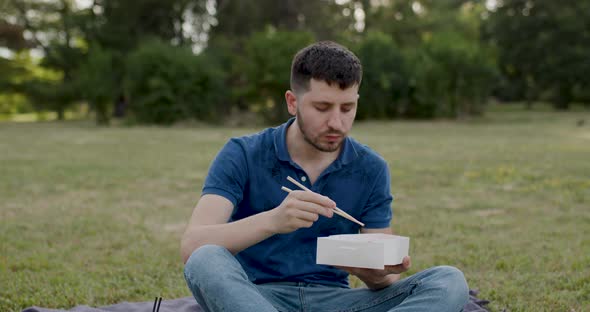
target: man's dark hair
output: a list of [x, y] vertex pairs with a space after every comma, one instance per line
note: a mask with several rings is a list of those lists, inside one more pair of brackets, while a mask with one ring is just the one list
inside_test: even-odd
[[362, 77], [362, 66], [360, 61], [353, 53], [343, 46], [331, 41], [322, 41], [308, 46], [299, 51], [294, 57], [291, 68], [291, 78], [290, 80], [291, 88], [295, 93], [308, 91], [310, 80], [315, 79], [324, 81], [330, 85], [335, 82], [341, 89], [345, 89], [355, 84], [360, 85]]

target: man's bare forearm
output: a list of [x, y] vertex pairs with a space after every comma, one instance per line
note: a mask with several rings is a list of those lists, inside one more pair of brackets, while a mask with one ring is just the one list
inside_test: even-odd
[[192, 252], [203, 245], [212, 244], [222, 246], [228, 249], [232, 254], [236, 254], [241, 251], [275, 234], [267, 212], [263, 212], [235, 222], [221, 224], [203, 225], [193, 226], [186, 230], [181, 241], [181, 252], [183, 260], [186, 263]]

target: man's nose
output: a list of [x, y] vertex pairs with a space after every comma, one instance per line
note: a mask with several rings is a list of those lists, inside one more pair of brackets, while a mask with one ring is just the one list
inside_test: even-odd
[[342, 117], [339, 111], [335, 111], [330, 114], [328, 121], [328, 127], [331, 129], [339, 131], [342, 131]]

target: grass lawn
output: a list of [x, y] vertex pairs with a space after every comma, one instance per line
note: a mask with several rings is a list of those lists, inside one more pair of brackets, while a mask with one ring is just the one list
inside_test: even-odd
[[[126, 301], [151, 301], [156, 295], [168, 299], [190, 295], [183, 278], [179, 250], [179, 238], [198, 198], [210, 161], [228, 138], [252, 132], [259, 129], [126, 127], [97, 128], [90, 122], [69, 121], [62, 123], [0, 123], [0, 311], [17, 311], [32, 305], [67, 309], [79, 304], [97, 306]], [[411, 237], [412, 273], [434, 265], [449, 264], [463, 269], [471, 288], [481, 289], [480, 297], [491, 300], [490, 310], [498, 311], [590, 311], [590, 112], [506, 111], [497, 110], [478, 120], [455, 122], [379, 122], [357, 123], [352, 135], [382, 154], [390, 164], [394, 202], [394, 232]], [[584, 126], [576, 126], [579, 119], [586, 119]]]

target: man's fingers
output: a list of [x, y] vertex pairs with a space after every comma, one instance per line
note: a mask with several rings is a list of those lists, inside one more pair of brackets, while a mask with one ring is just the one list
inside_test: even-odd
[[403, 259], [401, 264], [397, 265], [400, 269], [407, 270], [411, 267], [411, 260], [409, 256], [405, 256]]
[[339, 266], [334, 266], [337, 268], [348, 272], [352, 274], [358, 273], [362, 271], [372, 272], [382, 274], [397, 274], [402, 273], [408, 270], [411, 266], [411, 259], [409, 256], [405, 256], [401, 264], [395, 265], [387, 265], [384, 270], [378, 269], [371, 269], [351, 267]]
[[295, 191], [291, 193], [293, 198], [291, 202], [292, 207], [301, 210], [325, 216], [329, 218], [333, 217], [333, 210], [321, 204], [318, 200], [322, 198], [328, 198], [321, 195], [313, 193], [302, 191]]
[[410, 256], [405, 256], [402, 263], [403, 263], [404, 267], [407, 269], [409, 269], [411, 266], [411, 260]]
[[331, 218], [333, 215], [333, 210], [317, 204], [310, 202], [302, 202], [301, 209], [301, 210], [316, 214], [318, 214]]
[[336, 206], [335, 202], [333, 201], [329, 198], [325, 196], [321, 195], [317, 193], [305, 191], [295, 191], [291, 192], [291, 194], [300, 200], [317, 204], [318, 205], [328, 208], [335, 208]]
[[313, 222], [317, 221], [319, 217], [318, 214], [315, 213], [302, 210], [298, 210], [294, 212], [293, 211], [293, 216], [297, 218], [298, 219], [308, 222]]
[[404, 272], [408, 270], [411, 266], [411, 260], [409, 256], [405, 256], [401, 264], [396, 265], [386, 266], [386, 271], [390, 272], [391, 273], [399, 274]]

